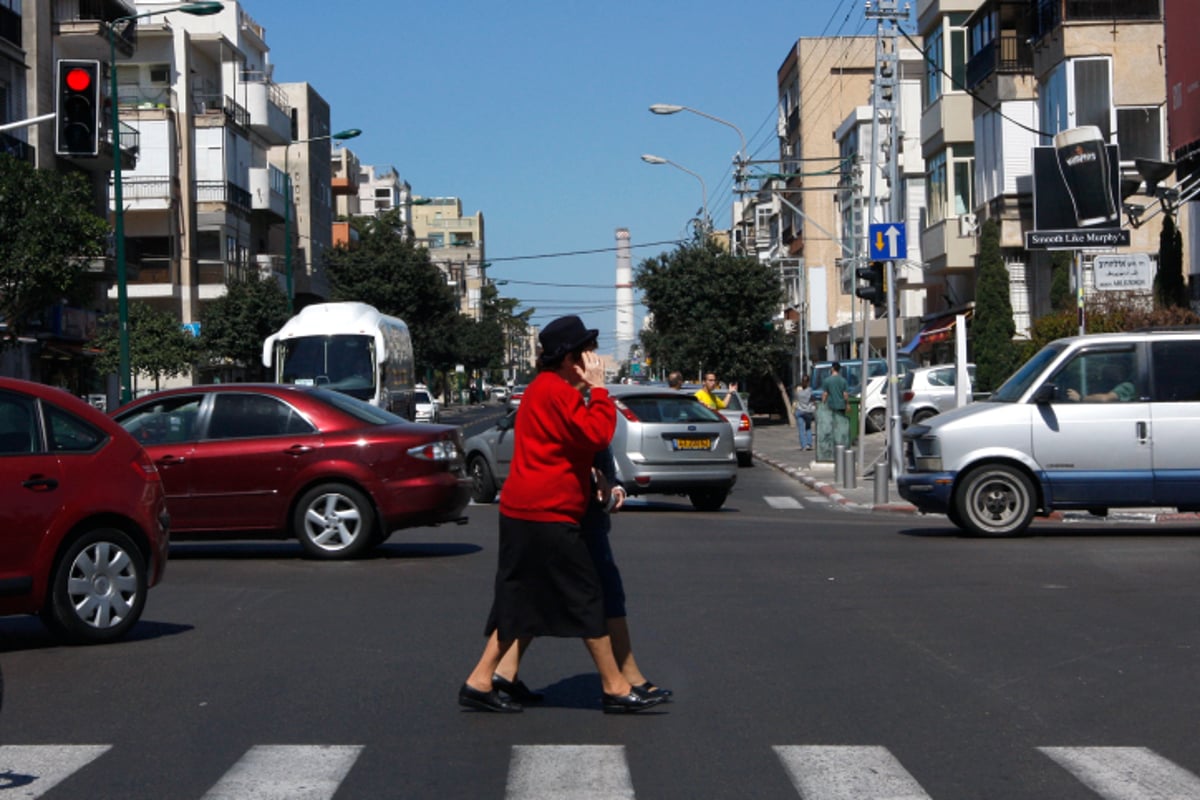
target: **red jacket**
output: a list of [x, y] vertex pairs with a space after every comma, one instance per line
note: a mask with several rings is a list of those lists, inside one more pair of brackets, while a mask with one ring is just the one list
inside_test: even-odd
[[610, 444], [616, 426], [616, 409], [605, 388], [592, 388], [589, 402], [585, 403], [580, 392], [556, 373], [547, 371], [539, 374], [526, 390], [516, 415], [513, 462], [501, 492], [500, 511], [509, 517], [531, 521], [579, 523], [584, 515], [591, 491], [591, 469], [594, 456]]

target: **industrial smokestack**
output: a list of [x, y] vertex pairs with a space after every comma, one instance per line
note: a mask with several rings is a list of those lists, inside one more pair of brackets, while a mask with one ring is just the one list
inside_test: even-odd
[[618, 228], [615, 233], [617, 246], [616, 279], [616, 358], [619, 363], [627, 360], [633, 343], [635, 326], [633, 300], [632, 274], [629, 231], [625, 228]]

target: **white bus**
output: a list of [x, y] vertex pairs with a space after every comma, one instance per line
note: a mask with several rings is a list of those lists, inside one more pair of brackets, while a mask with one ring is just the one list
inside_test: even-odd
[[272, 378], [276, 383], [321, 386], [361, 399], [411, 420], [415, 418], [414, 386], [415, 372], [410, 332], [402, 320], [381, 313], [370, 305], [359, 302], [335, 302], [307, 306], [263, 342], [263, 363], [272, 370]]

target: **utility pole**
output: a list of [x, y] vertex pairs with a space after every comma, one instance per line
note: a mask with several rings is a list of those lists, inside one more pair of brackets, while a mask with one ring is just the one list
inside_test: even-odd
[[[898, 11], [898, 0], [867, 0], [865, 17], [876, 20], [876, 60], [872, 102], [873, 109], [872, 130], [872, 158], [876, 160], [884, 150], [884, 163], [880, 164], [890, 191], [888, 207], [891, 221], [900, 222], [903, 218], [903, 207], [898, 164], [899, 142], [898, 120], [899, 96], [898, 22], [908, 18], [909, 9], [906, 2], [903, 11]], [[886, 263], [888, 389], [887, 393], [889, 470], [892, 479], [903, 471], [903, 460], [899, 414], [896, 348], [896, 322], [898, 293], [896, 279], [896, 261], [888, 259]], [[873, 162], [870, 180], [870, 211], [873, 222], [876, 209], [876, 175], [879, 170]], [[881, 122], [886, 125], [886, 139], [879, 139]], [[864, 371], [863, 385], [865, 391], [866, 375]]]

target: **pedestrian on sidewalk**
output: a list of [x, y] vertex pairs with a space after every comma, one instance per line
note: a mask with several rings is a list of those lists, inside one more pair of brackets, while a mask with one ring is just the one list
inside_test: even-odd
[[831, 431], [833, 446], [839, 445], [850, 446], [850, 429], [847, 411], [849, 404], [849, 395], [847, 381], [841, 376], [841, 363], [835, 360], [830, 366], [830, 375], [823, 381], [823, 403], [831, 413], [832, 419], [832, 427]]
[[794, 413], [797, 423], [800, 448], [804, 450], [812, 450], [813, 439], [812, 435], [815, 407], [813, 402], [809, 376], [805, 374], [801, 378], [800, 384], [795, 387], [793, 395]]
[[[540, 372], [528, 387], [517, 412], [513, 459], [501, 497], [498, 559], [492, 607], [485, 631], [488, 639], [480, 659], [458, 691], [458, 704], [481, 711], [520, 712], [523, 706], [498, 694], [493, 679], [501, 660], [514, 644], [523, 649], [534, 636], [581, 637], [600, 674], [605, 713], [640, 712], [666, 699], [637, 694], [616, 663], [605, 619], [601, 583], [580, 527], [591, 493], [592, 466], [595, 455], [609, 446], [616, 428], [616, 408], [604, 385], [604, 367], [596, 353], [598, 330], [586, 328], [577, 315], [552, 320], [540, 334]], [[590, 402], [584, 403], [582, 389], [590, 389]]]

